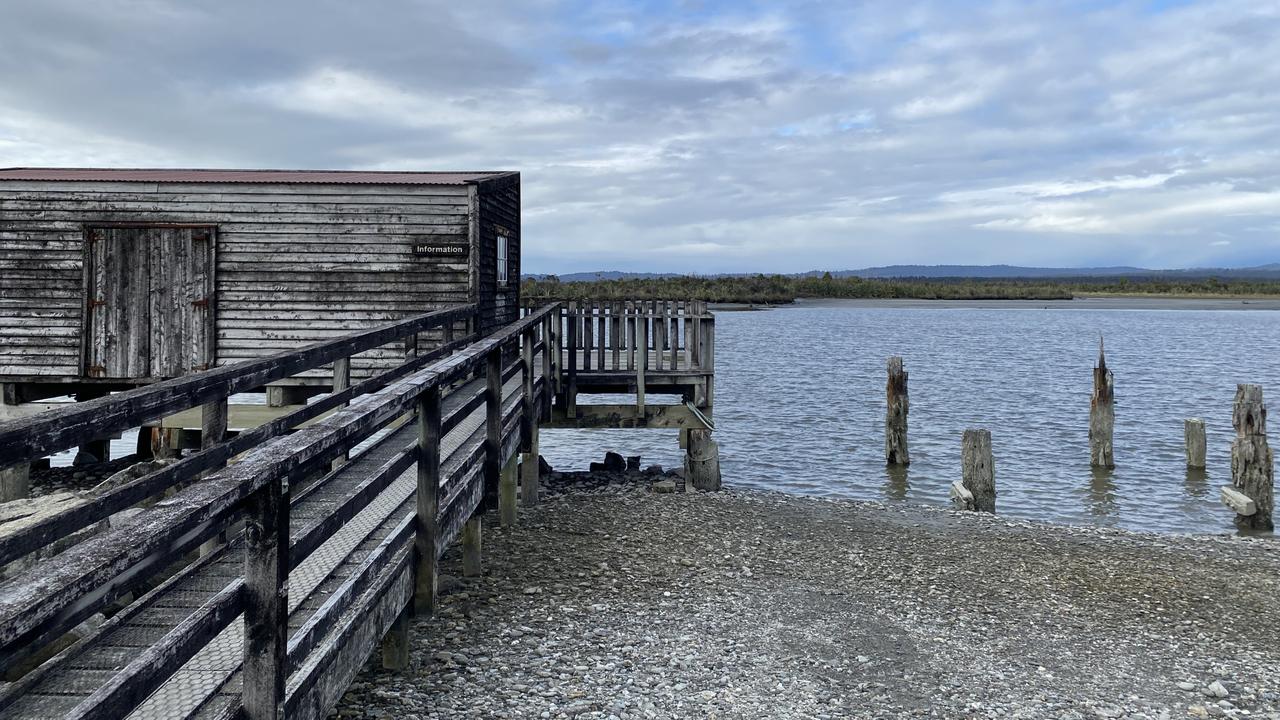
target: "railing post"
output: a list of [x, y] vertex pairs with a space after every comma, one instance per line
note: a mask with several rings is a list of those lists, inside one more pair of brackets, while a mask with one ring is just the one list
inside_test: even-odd
[[543, 394], [543, 401], [540, 410], [542, 419], [550, 419], [551, 399], [555, 391], [555, 380], [552, 368], [552, 358], [553, 346], [551, 338], [552, 315], [548, 314], [543, 320], [541, 326], [543, 351], [542, 356]]
[[609, 318], [609, 327], [610, 343], [612, 354], [612, 370], [618, 370], [621, 366], [621, 358], [620, 325], [622, 314], [622, 304], [617, 301], [610, 303]]
[[415, 542], [416, 563], [414, 605], [418, 613], [429, 615], [435, 613], [437, 588], [438, 530], [437, 526], [440, 478], [441, 406], [441, 389], [433, 382], [418, 398], [417, 476]]
[[496, 508], [502, 463], [501, 456], [501, 429], [502, 379], [501, 346], [493, 348], [486, 357], [486, 389], [485, 393], [486, 415], [486, 430], [484, 472], [484, 485], [485, 507]]
[[[333, 378], [331, 386], [333, 393], [341, 392], [349, 388], [351, 379], [350, 370], [350, 357], [343, 357], [335, 360], [333, 364]], [[346, 450], [341, 455], [334, 459], [331, 464], [331, 469], [337, 469], [347, 462], [349, 454]]]
[[248, 498], [245, 528], [245, 592], [242, 701], [245, 715], [249, 720], [275, 720], [282, 717], [287, 669], [289, 542], [289, 496], [286, 479], [274, 478]]
[[551, 343], [552, 365], [552, 373], [554, 380], [554, 386], [553, 393], [559, 397], [563, 389], [563, 380], [562, 376], [563, 366], [563, 361], [561, 356], [564, 306], [560, 304], [552, 315], [550, 324], [551, 332], [549, 338]]
[[636, 365], [636, 400], [638, 416], [643, 419], [645, 411], [645, 375], [649, 353], [648, 348], [649, 342], [648, 319], [642, 307], [636, 318], [638, 337], [637, 347], [638, 355]]
[[576, 408], [578, 353], [579, 340], [578, 335], [578, 306], [576, 302], [570, 302], [568, 312], [568, 336], [566, 349], [568, 358], [566, 401], [566, 409], [569, 419], [576, 418], [577, 414]]
[[714, 361], [715, 321], [714, 316], [709, 314], [703, 322], [705, 335], [701, 350], [702, 362], [705, 375], [705, 392], [704, 407], [709, 408], [714, 407]]
[[536, 409], [534, 363], [533, 350], [536, 338], [534, 332], [535, 328], [531, 327], [521, 334], [522, 405], [523, 409], [520, 426], [521, 436], [521, 450], [527, 453], [531, 444], [532, 430], [537, 421]]
[[[228, 424], [228, 399], [224, 396], [219, 400], [204, 404], [201, 408], [201, 449], [205, 450], [223, 442], [226, 436]], [[199, 549], [199, 553], [202, 557], [211, 553], [226, 542], [226, 533], [222, 532], [202, 543]], [[202, 473], [200, 477], [206, 477], [215, 472], [217, 468], [212, 468]]]

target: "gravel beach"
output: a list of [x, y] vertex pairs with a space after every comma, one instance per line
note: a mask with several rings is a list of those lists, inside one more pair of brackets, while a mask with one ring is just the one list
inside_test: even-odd
[[521, 508], [519, 526], [501, 530], [492, 514], [485, 517], [485, 575], [463, 580], [457, 547], [444, 560], [442, 612], [414, 621], [412, 668], [406, 672], [383, 671], [374, 657], [335, 711], [338, 717], [397, 718], [1111, 718], [1280, 717], [1280, 542], [1268, 539], [1147, 534], [1043, 524], [940, 509], [818, 499], [761, 492], [657, 493], [639, 476], [564, 475], [536, 508]]

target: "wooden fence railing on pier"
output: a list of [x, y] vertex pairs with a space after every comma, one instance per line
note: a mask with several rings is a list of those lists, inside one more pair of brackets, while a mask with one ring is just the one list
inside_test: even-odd
[[564, 365], [566, 411], [571, 418], [578, 413], [577, 396], [581, 391], [634, 393], [639, 414], [645, 415], [646, 394], [654, 392], [684, 394], [689, 401], [709, 415], [713, 400], [715, 318], [703, 301], [571, 301], [564, 304], [559, 325], [564, 341], [556, 360]]
[[[392, 644], [405, 649], [406, 611], [434, 606], [435, 561], [485, 499], [496, 496], [500, 473], [522, 448], [527, 452], [531, 425], [549, 414], [552, 392], [559, 384], [552, 350], [560, 305], [551, 304], [488, 337], [452, 337], [456, 323], [474, 318], [474, 305], [448, 308], [343, 338], [74, 405], [0, 426], [0, 467], [23, 463], [196, 406], [204, 407], [204, 449], [138, 479], [5, 527], [0, 534], [0, 563], [23, 561], [30, 565], [0, 585], [0, 667], [11, 669], [106, 607], [118, 608], [105, 622], [0, 690], [0, 717], [116, 718], [140, 710], [166, 717], [318, 718], [326, 716], [377, 643], [390, 631]], [[444, 345], [380, 375], [340, 389], [270, 423], [225, 439], [227, 396], [367, 351], [432, 328], [444, 328]], [[57, 540], [86, 532], [125, 510], [137, 515], [47, 558], [36, 552]], [[293, 429], [328, 412], [311, 426]]]

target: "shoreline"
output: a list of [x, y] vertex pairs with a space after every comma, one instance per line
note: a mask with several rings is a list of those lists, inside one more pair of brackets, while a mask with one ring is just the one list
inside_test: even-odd
[[646, 477], [576, 473], [550, 480], [541, 505], [521, 509], [518, 526], [498, 529], [493, 515], [485, 516], [485, 573], [462, 579], [457, 548], [445, 554], [441, 613], [415, 621], [412, 671], [387, 673], [370, 662], [339, 706], [340, 717], [751, 718], [935, 717], [1132, 718], [1239, 716], [1280, 719], [1280, 625], [1257, 621], [1280, 613], [1280, 544], [1221, 535], [1172, 535], [1014, 519], [928, 507], [798, 496], [730, 487], [718, 493], [654, 493]]
[[1140, 295], [1089, 295], [1066, 300], [1003, 299], [980, 300], [928, 299], [798, 298], [790, 304], [760, 305], [751, 306], [743, 303], [711, 304], [712, 311], [731, 311], [817, 307], [916, 308], [948, 309], [1051, 309], [1092, 310], [1272, 310], [1280, 310], [1280, 297], [1207, 297]]

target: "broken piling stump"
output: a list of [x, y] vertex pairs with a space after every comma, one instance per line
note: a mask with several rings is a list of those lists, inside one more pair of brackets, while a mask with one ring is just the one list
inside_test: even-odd
[[996, 509], [996, 494], [990, 432], [985, 429], [969, 429], [964, 431], [962, 442], [962, 481], [957, 485], [953, 484], [952, 497], [961, 508], [971, 510], [994, 513]]
[[718, 444], [711, 437], [711, 431], [706, 429], [690, 428], [688, 432], [688, 445], [685, 460], [685, 469], [686, 489], [692, 487], [701, 490], [721, 490], [721, 476], [718, 452]]
[[907, 419], [909, 407], [907, 383], [908, 376], [901, 357], [893, 356], [888, 359], [887, 366], [885, 437], [885, 454], [887, 464], [906, 466], [910, 463], [907, 441]]
[[1184, 431], [1186, 462], [1188, 468], [1197, 469], [1204, 469], [1206, 465], [1206, 446], [1207, 448], [1204, 420], [1196, 418], [1184, 420]]
[[1266, 437], [1266, 413], [1261, 386], [1253, 384], [1239, 384], [1237, 389], [1233, 411], [1233, 425], [1237, 433], [1231, 449], [1232, 486], [1222, 488], [1222, 501], [1237, 512], [1235, 522], [1238, 528], [1248, 530], [1274, 530], [1273, 516], [1274, 502], [1274, 458]]
[[1113, 444], [1114, 412], [1114, 375], [1106, 366], [1103, 343], [1100, 337], [1098, 364], [1093, 371], [1093, 386], [1091, 402], [1089, 432], [1091, 467], [1114, 469]]

